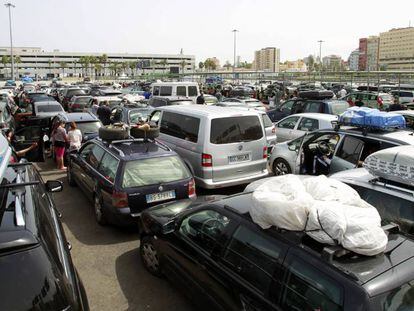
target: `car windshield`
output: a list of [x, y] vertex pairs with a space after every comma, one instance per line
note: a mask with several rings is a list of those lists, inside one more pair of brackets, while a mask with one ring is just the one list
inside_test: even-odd
[[89, 102], [90, 98], [91, 97], [79, 97], [81, 98], [76, 98], [75, 103], [81, 104], [85, 104]]
[[332, 114], [337, 115], [339, 115], [346, 111], [349, 107], [349, 104], [345, 101], [336, 101], [331, 103]]
[[263, 137], [263, 133], [261, 124], [259, 120], [258, 116], [242, 116], [238, 117], [217, 118], [212, 120], [211, 125], [210, 142], [214, 144], [225, 144], [258, 140]]
[[81, 95], [85, 94], [85, 91], [80, 89], [76, 89], [72, 90], [68, 90], [66, 96], [70, 96]]
[[64, 111], [61, 105], [59, 104], [55, 105], [40, 105], [36, 106], [37, 113], [42, 113], [55, 112], [59, 112]]
[[90, 122], [80, 122], [76, 123], [78, 129], [81, 131], [82, 135], [96, 133], [100, 130], [99, 129], [102, 125], [100, 121], [92, 121]]
[[194, 103], [190, 100], [184, 100], [182, 101], [171, 101], [167, 104], [170, 105], [190, 105]]
[[393, 97], [391, 95], [387, 94], [379, 96], [383, 99], [382, 100], [388, 101], [392, 101], [393, 99]]
[[109, 106], [111, 108], [112, 108], [120, 104], [121, 102], [121, 100], [108, 100]]
[[166, 157], [160, 157], [136, 160], [127, 162], [125, 166], [122, 187], [124, 188], [144, 186], [170, 182], [190, 178], [191, 176], [188, 170], [181, 160], [178, 156], [170, 156]]
[[384, 311], [397, 311], [414, 310], [414, 281], [410, 281], [395, 289], [378, 296], [372, 298], [373, 304], [375, 306], [375, 310]]
[[130, 111], [129, 116], [129, 123], [139, 123], [137, 122], [141, 120], [139, 119], [147, 119], [151, 112], [151, 110], [147, 109], [141, 109], [139, 110], [134, 110]]

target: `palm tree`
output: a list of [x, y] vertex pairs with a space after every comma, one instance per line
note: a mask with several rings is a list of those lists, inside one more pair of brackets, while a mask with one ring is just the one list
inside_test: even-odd
[[182, 60], [180, 63], [182, 71], [183, 74], [185, 69], [186, 64], [187, 64], [185, 60]]
[[[91, 75], [90, 73], [91, 77], [93, 72], [92, 71], [92, 69], [93, 69], [95, 65], [98, 61], [97, 57], [93, 56], [87, 56], [89, 57], [90, 71]], [[95, 75], [96, 77], [96, 73], [95, 71]]]
[[14, 56], [14, 62], [16, 65], [16, 69], [17, 77], [19, 77], [19, 64], [21, 63], [21, 59], [19, 55], [15, 55], [17, 56]]
[[134, 71], [136, 70], [138, 63], [137, 61], [130, 61], [129, 64], [130, 71], [132, 76], [134, 76]]
[[94, 66], [95, 74], [95, 78], [99, 72], [99, 75], [102, 71], [103, 66], [99, 63], [95, 63]]
[[52, 61], [50, 58], [48, 61], [49, 73], [50, 76], [51, 74], [51, 69]]
[[109, 67], [111, 71], [111, 75], [116, 76], [119, 72], [119, 68], [120, 70], [119, 65], [121, 63], [116, 62], [112, 62], [114, 63], [111, 63]]
[[103, 68], [103, 74], [105, 77], [106, 65], [108, 62], [108, 58], [107, 54], [103, 54], [99, 57], [98, 58], [100, 63], [102, 64]]
[[166, 67], [168, 63], [167, 59], [162, 59], [159, 63], [163, 68], [163, 73], [165, 74]]
[[204, 67], [204, 63], [203, 62], [199, 62], [198, 66], [200, 67], [198, 68], [202, 70]]
[[127, 61], [123, 61], [122, 63], [121, 61], [121, 65], [123, 73], [124, 74], [126, 74], [126, 69], [129, 68], [129, 65]]
[[67, 63], [63, 61], [62, 61], [58, 63], [60, 64], [59, 65], [62, 70], [62, 77], [64, 77], [64, 73], [66, 66], [67, 68]]
[[10, 57], [7, 55], [3, 55], [1, 59], [1, 63], [3, 64], [3, 71], [5, 77], [6, 74], [6, 65], [10, 63]]

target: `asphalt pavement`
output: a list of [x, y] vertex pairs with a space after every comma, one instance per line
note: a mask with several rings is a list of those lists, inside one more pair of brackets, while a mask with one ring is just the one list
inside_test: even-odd
[[[100, 226], [95, 222], [92, 204], [78, 187], [70, 187], [67, 182], [66, 174], [54, 168], [53, 164], [50, 160], [46, 163], [41, 163], [37, 165], [44, 180], [60, 180], [65, 184], [62, 192], [54, 194], [54, 198], [57, 208], [63, 214], [61, 219], [67, 239], [72, 246], [71, 254], [75, 266], [84, 284], [88, 298], [91, 310], [177, 310], [184, 311], [196, 309], [183, 293], [167, 280], [154, 277], [146, 271], [141, 263], [138, 250], [139, 246], [138, 230], [128, 229], [111, 226]], [[198, 190], [198, 194], [202, 195], [235, 193], [243, 190], [243, 187], [233, 187], [216, 191]]]

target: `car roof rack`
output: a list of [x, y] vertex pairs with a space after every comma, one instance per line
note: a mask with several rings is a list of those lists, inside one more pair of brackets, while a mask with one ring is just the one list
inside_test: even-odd
[[156, 139], [146, 138], [135, 138], [131, 136], [130, 137], [126, 139], [109, 141], [103, 140], [101, 138], [101, 141], [108, 143], [108, 147], [110, 147], [116, 150], [123, 156], [123, 152], [118, 148], [116, 148], [116, 145], [119, 144], [127, 143], [140, 142], [142, 143], [149, 142], [155, 143], [162, 147], [163, 149], [167, 151], [171, 151], [171, 148], [170, 148], [165, 144]]
[[370, 182], [368, 183], [373, 184], [383, 186], [383, 187], [402, 192], [404, 192], [412, 196], [414, 196], [414, 186], [411, 186], [396, 182], [379, 177], [376, 177], [368, 181]]

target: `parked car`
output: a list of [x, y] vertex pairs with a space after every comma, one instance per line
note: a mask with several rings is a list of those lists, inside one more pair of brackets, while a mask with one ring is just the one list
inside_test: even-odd
[[216, 96], [208, 94], [204, 94], [203, 96], [204, 96], [205, 103], [206, 105], [210, 105], [217, 104], [218, 102], [218, 100]]
[[303, 136], [307, 132], [311, 132], [315, 130], [322, 129], [332, 129], [333, 127], [332, 121], [338, 121], [338, 116], [334, 115], [318, 113], [302, 113], [300, 114], [296, 114], [286, 117], [275, 124], [277, 139], [278, 143], [294, 139]]
[[310, 99], [295, 98], [288, 100], [276, 108], [267, 112], [273, 123], [279, 121], [285, 117], [294, 114], [307, 112], [318, 113], [322, 113], [335, 115], [339, 115], [343, 113], [349, 106], [347, 102], [342, 100], [324, 99], [318, 100]]
[[86, 112], [67, 113], [63, 112], [53, 118], [51, 124], [51, 129], [56, 128], [59, 121], [65, 121], [65, 127], [66, 131], [69, 131], [71, 122], [76, 122], [77, 128], [81, 131], [83, 140], [82, 141], [83, 143], [95, 138], [98, 137], [99, 128], [102, 128], [102, 123], [94, 114]]
[[48, 101], [42, 101], [24, 105], [20, 105], [19, 109], [15, 112], [14, 117], [18, 128], [30, 125], [37, 124], [40, 122], [47, 125], [49, 124], [51, 118], [59, 114], [60, 113], [64, 112], [63, 108], [60, 103], [53, 100]]
[[0, 100], [0, 129], [8, 129], [15, 130], [16, 126], [14, 118], [12, 114], [11, 108], [8, 103], [7, 101]]
[[167, 106], [156, 109], [152, 114], [151, 121], [157, 122], [160, 127], [160, 140], [164, 142], [181, 156], [193, 174], [198, 186], [210, 189], [248, 183], [268, 175], [266, 167], [267, 151], [267, 144], [263, 122], [256, 111], [245, 111], [213, 106], [199, 105], [181, 105], [179, 106]]
[[151, 89], [153, 96], [160, 97], [176, 97], [187, 98], [191, 99], [196, 104], [196, 99], [200, 94], [198, 83], [194, 82], [156, 82], [151, 85]]
[[31, 163], [23, 162], [6, 166], [9, 160], [6, 150], [7, 143], [2, 135], [1, 140], [2, 149], [0, 178], [1, 182], [0, 190], [2, 198], [0, 205], [1, 210], [0, 223], [0, 288], [2, 295], [0, 310], [89, 310], [88, 302], [85, 290], [71, 258], [70, 251], [70, 245], [67, 240], [60, 220], [61, 216], [50, 193], [62, 191], [62, 182], [51, 180], [44, 183], [39, 173]]
[[336, 131], [333, 129], [327, 129], [315, 131], [293, 140], [286, 142], [276, 144], [273, 149], [269, 161], [269, 166], [271, 170], [275, 175], [279, 175], [291, 173], [296, 174], [332, 174], [341, 171], [358, 167], [367, 156], [376, 151], [400, 145], [414, 145], [414, 138], [412, 131], [404, 130], [370, 132], [366, 133], [364, 129], [353, 127], [344, 127]]
[[68, 112], [83, 112], [85, 108], [86, 108], [88, 103], [92, 98], [92, 96], [84, 95], [80, 95], [76, 96], [73, 96], [69, 102], [68, 105]]
[[400, 104], [414, 104], [414, 91], [403, 91], [393, 90], [389, 92], [393, 97], [398, 98]]
[[389, 106], [393, 103], [393, 96], [387, 93], [375, 92], [365, 92], [361, 91], [359, 92], [355, 92], [351, 93], [340, 99], [348, 102], [350, 106], [354, 106], [357, 101], [360, 101], [362, 104], [362, 106], [383, 110], [387, 110]]
[[106, 96], [101, 96], [97, 97], [94, 97], [90, 98], [84, 109], [85, 112], [89, 112], [94, 113], [92, 107], [95, 102], [98, 106], [100, 106], [105, 102], [107, 101], [109, 105], [110, 108], [112, 108], [120, 105], [122, 100], [118, 97]]
[[155, 108], [164, 106], [179, 105], [192, 105], [194, 104], [193, 100], [190, 99], [185, 97], [180, 97], [174, 96], [166, 97], [152, 96], [148, 101], [148, 106]]
[[23, 92], [20, 98], [19, 104], [23, 103], [26, 104], [30, 104], [36, 102], [45, 101], [49, 101], [53, 99], [45, 93], [43, 92]]
[[113, 123], [122, 122], [129, 125], [136, 124], [141, 120], [145, 121], [149, 118], [154, 108], [144, 105], [138, 109], [139, 105], [121, 105], [119, 106], [115, 106], [112, 110], [111, 122]]
[[244, 105], [250, 108], [253, 108], [257, 110], [266, 111], [266, 107], [258, 100], [253, 98], [225, 98], [218, 104], [216, 105], [220, 105], [220, 104], [229, 102], [234, 103], [239, 103]]
[[406, 235], [389, 230], [389, 241], [385, 252], [376, 256], [362, 256], [338, 246], [330, 246], [316, 242], [304, 232], [294, 232], [275, 228], [263, 229], [254, 223], [249, 214], [250, 208], [254, 205], [251, 192], [228, 197], [211, 203], [195, 204], [183, 200], [159, 205], [143, 212], [141, 216], [140, 253], [142, 265], [155, 276], [164, 276], [180, 289], [202, 310], [328, 310], [332, 311], [375, 310], [390, 310], [389, 306], [403, 306], [413, 310], [414, 303], [411, 299], [414, 276], [414, 241]]
[[414, 130], [414, 111], [412, 110], [402, 110], [398, 111], [392, 111], [392, 113], [396, 113], [399, 114], [403, 116], [406, 122], [406, 127], [412, 130]]
[[63, 91], [60, 98], [60, 102], [66, 111], [67, 109], [68, 111], [68, 105], [72, 97], [75, 96], [85, 95], [85, 91], [81, 89], [78, 87], [71, 87], [63, 89]]
[[243, 86], [235, 86], [229, 93], [229, 97], [253, 97], [254, 93], [254, 91], [251, 87]]
[[88, 199], [94, 202], [94, 209], [97, 222], [102, 225], [108, 223], [123, 225], [136, 224], [136, 218], [140, 216], [142, 211], [161, 202], [167, 202], [172, 200], [188, 198], [195, 198], [195, 186], [193, 178], [189, 170], [177, 154], [166, 146], [154, 140], [129, 139], [109, 142], [97, 139], [88, 142], [76, 153], [71, 153], [67, 173], [69, 185], [78, 185], [84, 192]]
[[104, 87], [99, 87], [97, 88], [91, 88], [89, 95], [96, 97], [103, 97], [107, 96], [114, 97], [118, 97], [122, 95], [122, 92], [119, 91], [112, 88]]

